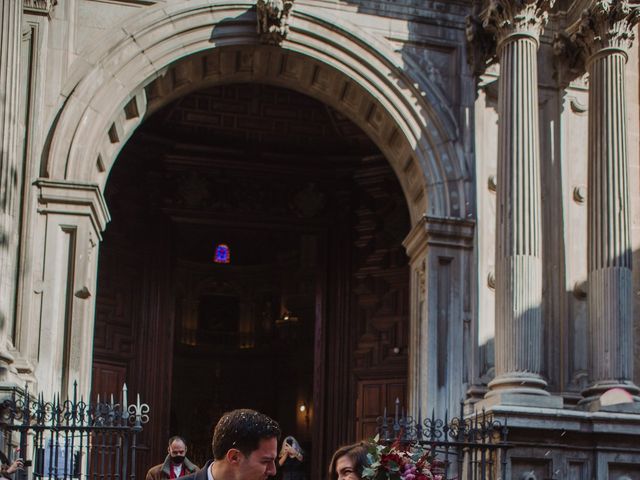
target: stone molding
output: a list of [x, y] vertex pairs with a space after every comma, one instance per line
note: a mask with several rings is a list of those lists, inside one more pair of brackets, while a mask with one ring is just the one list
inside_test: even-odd
[[38, 212], [45, 214], [54, 213], [58, 214], [90, 217], [91, 222], [98, 237], [101, 241], [101, 234], [110, 220], [110, 216], [106, 202], [99, 185], [67, 181], [53, 181], [45, 179], [39, 179], [34, 183], [38, 189], [38, 201], [39, 205]]
[[447, 248], [452, 248], [470, 250], [473, 248], [473, 243], [475, 231], [475, 221], [455, 218], [447, 218], [424, 215], [415, 225], [402, 243], [412, 261], [420, 257], [429, 245]]

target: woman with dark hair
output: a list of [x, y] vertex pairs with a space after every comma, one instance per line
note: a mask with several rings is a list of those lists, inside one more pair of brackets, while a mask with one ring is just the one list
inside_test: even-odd
[[329, 469], [329, 480], [361, 480], [364, 467], [369, 466], [369, 461], [367, 456], [368, 450], [368, 445], [365, 441], [354, 444], [341, 447], [333, 454]]

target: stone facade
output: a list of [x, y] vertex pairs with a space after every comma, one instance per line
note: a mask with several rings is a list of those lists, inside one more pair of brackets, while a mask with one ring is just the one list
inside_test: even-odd
[[[219, 85], [257, 83], [294, 90], [322, 102], [358, 126], [379, 149], [395, 173], [405, 197], [411, 228], [404, 241], [410, 267], [407, 398], [410, 411], [455, 411], [463, 398], [469, 412], [481, 408], [508, 419], [516, 447], [510, 451], [509, 478], [638, 479], [640, 420], [640, 268], [640, 61], [636, 36], [640, 7], [628, 0], [432, 0], [302, 0], [276, 2], [247, 0], [0, 0], [0, 74], [0, 373], [5, 386], [27, 382], [42, 393], [66, 392], [77, 379], [87, 396], [91, 385], [98, 250], [111, 216], [104, 194], [111, 169], [128, 140], [151, 115], [189, 93]], [[631, 402], [611, 405], [600, 396], [615, 387], [625, 392]], [[446, 325], [447, 350], [437, 347]]]

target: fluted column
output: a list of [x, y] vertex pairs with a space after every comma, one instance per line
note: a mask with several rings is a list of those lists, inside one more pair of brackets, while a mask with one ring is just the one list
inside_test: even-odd
[[0, 98], [2, 106], [0, 113], [0, 381], [13, 359], [6, 350], [8, 329], [12, 323], [15, 293], [16, 247], [15, 234], [17, 220], [16, 215], [16, 208], [19, 191], [18, 180], [18, 166], [20, 147], [19, 94], [21, 34], [22, 28], [22, 0], [0, 0]]
[[588, 312], [590, 331], [590, 347], [589, 358], [591, 385], [582, 395], [588, 400], [611, 388], [620, 387], [637, 396], [640, 390], [632, 381], [633, 373], [632, 256], [630, 234], [629, 197], [625, 95], [625, 68], [627, 53], [633, 40], [633, 27], [640, 18], [640, 6], [632, 7], [627, 1], [598, 1], [583, 17], [580, 28], [575, 38], [585, 53], [587, 70], [589, 75], [588, 226]]
[[495, 32], [500, 69], [498, 106], [499, 132], [497, 204], [496, 281], [496, 322], [495, 355], [496, 377], [489, 385], [488, 397], [501, 393], [547, 395], [545, 379], [541, 378], [543, 329], [541, 312], [542, 288], [540, 181], [537, 56], [540, 35], [552, 0], [492, 1], [484, 22], [485, 28]]

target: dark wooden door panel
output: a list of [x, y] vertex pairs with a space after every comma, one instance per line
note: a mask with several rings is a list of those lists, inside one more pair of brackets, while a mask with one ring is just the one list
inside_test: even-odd
[[389, 416], [393, 416], [395, 413], [396, 400], [398, 400], [400, 409], [406, 408], [406, 379], [384, 379], [362, 380], [358, 381], [357, 417], [356, 418], [356, 440], [364, 440], [372, 438], [377, 434], [377, 419], [384, 414], [385, 407]]

